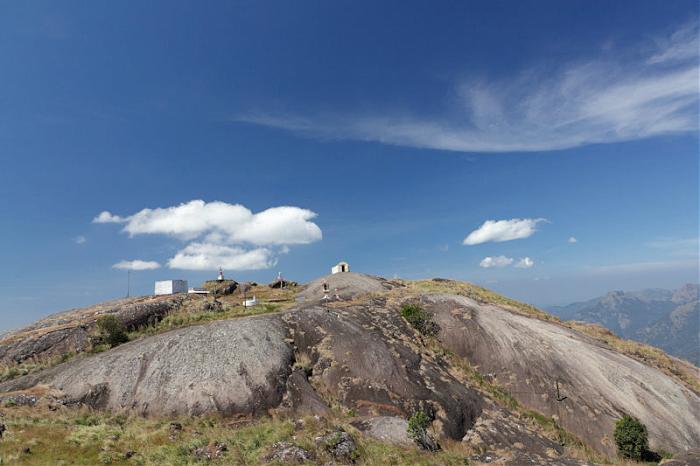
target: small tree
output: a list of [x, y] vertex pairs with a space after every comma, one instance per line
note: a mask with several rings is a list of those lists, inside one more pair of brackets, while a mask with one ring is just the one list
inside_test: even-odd
[[112, 315], [104, 315], [97, 319], [97, 326], [100, 332], [100, 335], [103, 339], [110, 347], [114, 347], [120, 344], [128, 341], [128, 337], [126, 333], [126, 329], [123, 323], [116, 317]]
[[637, 419], [628, 415], [625, 415], [616, 422], [614, 433], [614, 439], [617, 445], [618, 453], [621, 457], [636, 460], [643, 460], [648, 453], [648, 436], [646, 426]]
[[436, 323], [432, 321], [432, 315], [424, 310], [419, 306], [415, 304], [407, 304], [402, 307], [401, 313], [405, 320], [420, 333], [427, 336], [437, 335], [439, 328]]
[[430, 435], [427, 430], [433, 420], [423, 411], [419, 410], [410, 417], [408, 423], [407, 432], [408, 436], [422, 448], [431, 451], [436, 451], [440, 449], [440, 447]]

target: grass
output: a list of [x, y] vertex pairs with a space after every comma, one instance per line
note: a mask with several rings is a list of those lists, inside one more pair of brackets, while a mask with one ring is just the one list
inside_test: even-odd
[[251, 307], [245, 307], [241, 305], [224, 307], [224, 310], [219, 312], [213, 311], [199, 311], [191, 312], [186, 308], [172, 312], [159, 322], [154, 325], [143, 327], [133, 331], [129, 332], [129, 339], [132, 340], [147, 336], [159, 334], [174, 329], [209, 323], [214, 321], [231, 319], [241, 317], [270, 313], [278, 311], [282, 308], [282, 304], [262, 304]]
[[[402, 447], [384, 444], [367, 438], [350, 426], [346, 417], [327, 420], [304, 417], [302, 427], [296, 426], [293, 420], [285, 418], [265, 418], [239, 426], [233, 425], [230, 419], [211, 417], [164, 419], [145, 419], [141, 417], [92, 412], [86, 409], [61, 408], [58, 412], [44, 413], [37, 409], [13, 408], [6, 411], [3, 421], [9, 428], [0, 444], [0, 465], [60, 465], [91, 466], [103, 464], [119, 465], [180, 466], [203, 464], [224, 464], [251, 465], [260, 464], [273, 443], [283, 441], [293, 443], [313, 453], [317, 462], [327, 463], [332, 461], [323, 444], [317, 444], [314, 438], [332, 430], [337, 424], [353, 436], [357, 444], [357, 465], [465, 465], [471, 451], [459, 442], [446, 442], [444, 451], [431, 454], [412, 447]], [[195, 458], [193, 450], [217, 442], [225, 443], [228, 449], [219, 460], [206, 461]], [[171, 434], [170, 421], [179, 422], [183, 427], [181, 433]], [[125, 458], [128, 451], [135, 452], [131, 458]], [[29, 453], [22, 452], [28, 447]]]
[[39, 358], [35, 357], [24, 361], [18, 364], [14, 364], [0, 363], [0, 382], [2, 382], [26, 375], [35, 372], [52, 367], [68, 360], [75, 356], [75, 353], [71, 352], [59, 356]]

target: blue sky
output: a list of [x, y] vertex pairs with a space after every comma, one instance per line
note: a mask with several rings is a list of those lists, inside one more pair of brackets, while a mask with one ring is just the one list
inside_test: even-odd
[[156, 279], [185, 278], [193, 285], [214, 276], [215, 264], [225, 265], [228, 277], [268, 282], [279, 273], [302, 282], [327, 273], [333, 263], [345, 258], [354, 270], [399, 278], [450, 277], [471, 281], [541, 306], [588, 298], [616, 288], [673, 287], [698, 279], [698, 2], [680, 1], [368, 2], [4, 2], [0, 12], [0, 331], [57, 311], [125, 295], [127, 267], [133, 267], [133, 293], [149, 294]]

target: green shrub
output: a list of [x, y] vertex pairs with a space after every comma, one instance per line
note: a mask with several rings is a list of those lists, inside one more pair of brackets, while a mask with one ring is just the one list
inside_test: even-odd
[[97, 325], [100, 335], [103, 339], [110, 347], [114, 347], [120, 344], [128, 341], [128, 338], [124, 324], [116, 317], [112, 315], [105, 315], [98, 318]]
[[648, 436], [646, 426], [637, 419], [628, 415], [625, 415], [615, 423], [614, 438], [618, 449], [618, 453], [621, 457], [636, 460], [643, 460], [648, 454]]
[[431, 422], [431, 420], [427, 414], [422, 411], [418, 411], [409, 418], [407, 431], [408, 435], [411, 439], [416, 440], [422, 439], [426, 432]]
[[432, 320], [432, 316], [416, 304], [405, 304], [401, 310], [401, 314], [408, 322], [408, 323], [420, 333], [427, 336], [431, 336], [437, 334], [439, 329], [437, 325]]
[[428, 432], [428, 428], [432, 422], [432, 418], [422, 410], [419, 410], [410, 417], [408, 422], [407, 433], [409, 437], [419, 446], [424, 449], [432, 452], [439, 451], [440, 446]]

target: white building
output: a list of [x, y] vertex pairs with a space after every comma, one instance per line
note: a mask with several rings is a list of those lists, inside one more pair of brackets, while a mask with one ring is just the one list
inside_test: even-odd
[[211, 293], [207, 290], [203, 288], [189, 288], [188, 290], [188, 294], [208, 294]]
[[188, 282], [185, 280], [166, 280], [164, 281], [159, 281], [155, 282], [155, 295], [169, 295], [179, 293], [188, 293]]
[[334, 274], [348, 272], [350, 271], [349, 265], [347, 262], [341, 261], [331, 269], [331, 273]]
[[254, 295], [252, 299], [247, 299], [242, 303], [244, 307], [252, 307], [257, 305], [258, 303], [258, 301], [255, 295]]

